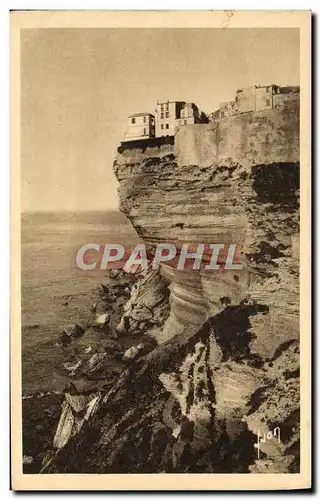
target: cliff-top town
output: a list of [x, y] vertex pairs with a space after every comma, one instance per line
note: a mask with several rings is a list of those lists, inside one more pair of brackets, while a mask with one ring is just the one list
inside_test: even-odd
[[197, 105], [191, 102], [179, 101], [171, 101], [157, 102], [157, 106], [155, 110], [155, 115], [147, 112], [142, 112], [129, 115], [128, 120], [127, 129], [125, 135], [125, 142], [169, 136], [174, 136], [176, 128], [189, 124], [204, 123], [205, 120], [210, 122], [230, 116], [243, 113], [268, 110], [278, 108], [280, 102], [292, 97], [294, 94], [298, 94], [300, 90], [298, 86], [290, 86], [282, 87], [274, 84], [262, 86], [256, 85], [236, 90], [235, 100], [221, 102], [218, 110], [215, 111], [207, 116], [203, 113], [201, 113]]

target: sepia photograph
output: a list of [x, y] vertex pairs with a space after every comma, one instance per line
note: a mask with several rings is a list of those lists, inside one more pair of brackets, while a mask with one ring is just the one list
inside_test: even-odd
[[310, 308], [309, 297], [310, 107], [310, 15], [309, 11], [125, 12], [16, 12], [11, 13], [12, 227], [11, 343], [12, 383], [12, 469], [14, 489], [66, 489], [154, 490], [288, 489], [310, 487]]

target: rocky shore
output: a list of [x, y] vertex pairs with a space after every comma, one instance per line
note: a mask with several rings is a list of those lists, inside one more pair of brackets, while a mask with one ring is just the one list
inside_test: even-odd
[[121, 270], [111, 270], [109, 277], [109, 285], [101, 284], [98, 295], [99, 299], [92, 305], [91, 318], [85, 325], [66, 325], [57, 337], [56, 348], [62, 350], [65, 359], [60, 368], [61, 372], [71, 380], [61, 391], [38, 393], [23, 396], [23, 436], [24, 472], [38, 473], [53, 445], [59, 448], [65, 444], [70, 436], [66, 434], [66, 419], [71, 422], [73, 415], [84, 409], [99, 395], [106, 394], [115, 383], [123, 371], [137, 358], [146, 354], [157, 345], [155, 336], [169, 314], [168, 293], [163, 279], [155, 273], [126, 273]]

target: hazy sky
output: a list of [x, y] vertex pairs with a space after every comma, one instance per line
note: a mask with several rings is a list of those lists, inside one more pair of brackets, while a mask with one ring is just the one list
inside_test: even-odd
[[22, 210], [98, 210], [118, 207], [117, 184], [112, 169], [117, 147], [125, 132], [128, 114], [143, 111], [153, 112], [157, 100], [180, 100], [193, 101], [207, 113], [214, 111], [221, 101], [233, 99], [236, 88], [257, 84], [299, 84], [299, 29], [85, 29], [51, 29], [21, 30], [21, 42], [22, 206]]

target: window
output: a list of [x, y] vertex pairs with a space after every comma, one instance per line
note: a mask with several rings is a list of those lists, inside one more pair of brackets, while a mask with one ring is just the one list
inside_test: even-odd
[[169, 103], [166, 103], [166, 109], [168, 112], [169, 108]]
[[169, 112], [167, 110], [166, 112], [166, 118], [170, 117], [169, 116]]
[[169, 124], [166, 124], [166, 129], [169, 129]]
[[164, 117], [164, 113], [162, 111], [161, 115], [161, 119], [165, 118]]
[[143, 117], [143, 122], [146, 123], [146, 116]]
[[164, 125], [162, 123], [161, 125], [161, 129], [163, 130], [164, 129]]
[[271, 99], [267, 99], [266, 102], [266, 106], [270, 106], [271, 101], [269, 100]]
[[132, 118], [131, 121], [132, 124], [135, 124], [136, 121], [135, 118]]
[[187, 120], [184, 120], [184, 124], [186, 125], [187, 124]]
[[144, 137], [146, 134], [147, 136], [147, 131], [144, 127], [143, 132]]

